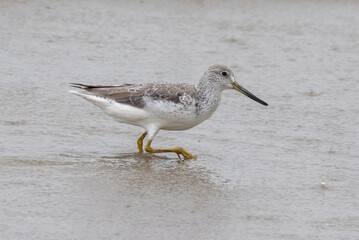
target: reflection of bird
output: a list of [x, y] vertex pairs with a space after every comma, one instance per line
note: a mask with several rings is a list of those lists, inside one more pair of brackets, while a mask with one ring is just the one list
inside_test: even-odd
[[95, 86], [72, 83], [71, 86], [82, 89], [82, 91], [69, 91], [82, 97], [101, 108], [104, 112], [121, 122], [142, 127], [146, 130], [137, 141], [139, 151], [142, 152], [143, 140], [148, 133], [148, 141], [144, 149], [150, 153], [175, 152], [179, 158], [181, 153], [185, 159], [196, 157], [180, 147], [164, 149], [155, 149], [151, 148], [151, 142], [160, 129], [177, 131], [189, 129], [199, 124], [210, 117], [217, 108], [221, 99], [221, 91], [228, 89], [234, 89], [240, 92], [263, 105], [269, 105], [256, 97], [236, 82], [232, 71], [224, 65], [217, 64], [209, 67], [205, 72], [196, 86], [191, 84], [181, 83], [158, 83], [136, 84], [128, 84], [113, 86]]

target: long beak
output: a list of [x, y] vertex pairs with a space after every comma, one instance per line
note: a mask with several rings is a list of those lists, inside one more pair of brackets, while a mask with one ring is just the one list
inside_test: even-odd
[[239, 85], [235, 80], [232, 84], [233, 88], [234, 89], [242, 93], [248, 97], [259, 103], [263, 105], [268, 106], [268, 104], [257, 97], [251, 93], [243, 87]]

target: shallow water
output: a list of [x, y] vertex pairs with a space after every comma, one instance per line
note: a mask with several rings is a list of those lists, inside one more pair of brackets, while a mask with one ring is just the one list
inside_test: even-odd
[[[226, 1], [222, 3], [198, 1], [191, 2], [175, 1], [169, 3], [158, 2], [107, 1], [79, 1], [0, 1], [0, 93], [1, 97], [0, 134], [0, 239], [281, 239], [359, 239], [358, 139], [358, 119], [359, 6], [358, 2], [330, 1]], [[223, 63], [232, 68], [238, 81], [257, 96], [269, 103], [269, 107], [264, 107], [235, 91], [224, 92], [221, 106], [211, 119], [191, 130], [180, 132], [160, 131], [153, 144], [155, 148], [181, 146], [199, 157], [195, 160], [179, 161], [175, 154], [137, 154], [136, 141], [143, 129], [117, 123], [86, 101], [68, 93], [68, 83], [115, 84], [159, 81], [196, 83], [205, 69], [213, 63]]]

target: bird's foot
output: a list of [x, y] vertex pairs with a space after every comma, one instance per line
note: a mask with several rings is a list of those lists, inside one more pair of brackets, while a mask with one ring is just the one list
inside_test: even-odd
[[181, 154], [184, 158], [185, 159], [190, 159], [197, 158], [197, 156], [191, 154], [182, 148], [180, 147], [164, 149], [155, 149], [151, 148], [151, 140], [149, 140], [146, 145], [145, 150], [150, 153], [158, 153], [171, 152], [175, 152], [181, 161]]
[[181, 156], [180, 156], [181, 154], [184, 158], [185, 159], [194, 159], [192, 158], [196, 159], [198, 157], [195, 155], [193, 155], [188, 152], [182, 148], [180, 147], [176, 147], [178, 148], [172, 148], [176, 151], [175, 152], [181, 161]]

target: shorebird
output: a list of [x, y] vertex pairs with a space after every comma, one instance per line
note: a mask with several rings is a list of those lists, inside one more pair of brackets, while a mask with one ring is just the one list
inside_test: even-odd
[[180, 147], [161, 149], [155, 149], [151, 148], [152, 141], [160, 129], [174, 131], [187, 130], [197, 125], [210, 118], [219, 105], [221, 99], [222, 91], [228, 89], [234, 89], [263, 105], [269, 105], [251, 93], [235, 81], [234, 73], [227, 67], [223, 65], [217, 64], [209, 67], [204, 73], [197, 85], [182, 83], [157, 83], [135, 84], [128, 84], [109, 86], [88, 85], [76, 83], [71, 83], [72, 87], [82, 89], [79, 91], [69, 91], [85, 99], [101, 108], [105, 113], [111, 116], [117, 121], [137, 126], [144, 128], [144, 132], [137, 141], [138, 151], [143, 153], [143, 140], [148, 134], [148, 140], [144, 150], [151, 153], [175, 152], [181, 160], [181, 155], [186, 159], [191, 159], [196, 157]]

